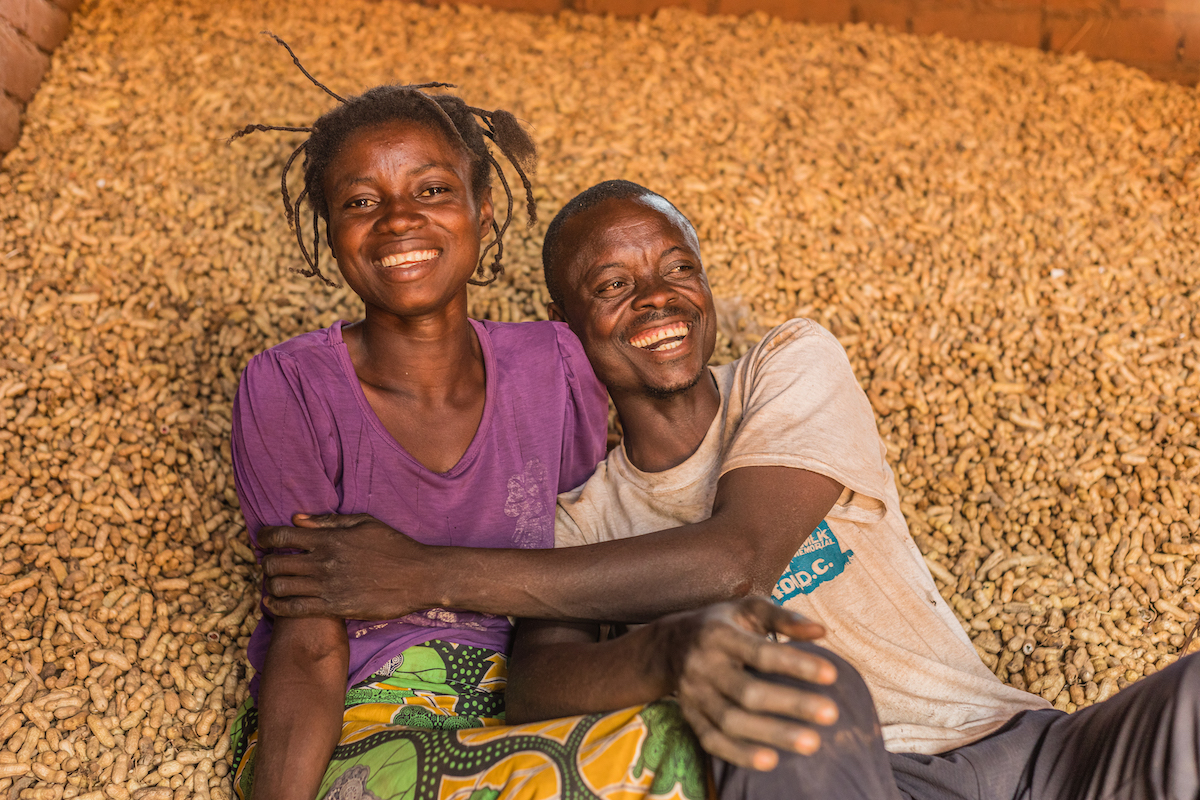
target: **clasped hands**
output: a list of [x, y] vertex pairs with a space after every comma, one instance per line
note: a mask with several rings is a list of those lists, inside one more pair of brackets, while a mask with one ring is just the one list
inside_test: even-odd
[[[826, 659], [773, 640], [772, 633], [807, 642], [825, 635], [822, 627], [761, 597], [749, 597], [663, 617], [654, 623], [665, 631], [664, 657], [682, 712], [707, 751], [737, 765], [768, 771], [778, 763], [777, 749], [811, 755], [820, 748], [820, 727], [837, 721], [837, 705], [823, 694], [762, 679], [755, 672], [789, 677], [818, 686], [834, 683], [837, 669]], [[267, 553], [263, 560], [265, 604], [273, 614], [290, 617], [333, 616], [350, 619], [390, 619], [441, 603], [429, 598], [417, 598], [415, 588], [424, 585], [435, 549], [421, 544], [367, 515], [295, 515], [294, 526], [265, 527], [259, 531], [258, 543]]]

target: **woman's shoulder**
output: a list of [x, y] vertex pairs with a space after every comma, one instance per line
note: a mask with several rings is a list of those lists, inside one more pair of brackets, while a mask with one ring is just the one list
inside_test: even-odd
[[584, 356], [581, 343], [565, 323], [554, 321], [532, 321], [513, 323], [480, 321], [490, 339], [497, 358], [503, 358], [509, 363], [515, 360], [534, 363], [549, 358], [566, 359]]
[[337, 352], [342, 344], [339, 324], [332, 327], [306, 332], [293, 337], [260, 352], [251, 358], [247, 366], [248, 371], [253, 368], [257, 370], [277, 368], [286, 364], [295, 364], [306, 366], [322, 363], [334, 363], [338, 361]]
[[241, 376], [239, 391], [247, 391], [259, 396], [283, 393], [294, 394], [299, 393], [310, 394], [310, 387], [340, 383], [342, 371], [340, 355], [343, 350], [340, 332], [336, 327], [312, 331], [298, 335], [257, 354], [250, 359]]

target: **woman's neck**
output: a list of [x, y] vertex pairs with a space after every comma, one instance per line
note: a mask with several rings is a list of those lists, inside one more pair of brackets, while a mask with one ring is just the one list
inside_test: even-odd
[[464, 309], [442, 309], [440, 313], [414, 318], [399, 318], [368, 307], [363, 321], [343, 327], [342, 333], [358, 378], [361, 382], [391, 394], [406, 395], [415, 400], [433, 400], [458, 393], [464, 385], [477, 386], [483, 365], [482, 348]]

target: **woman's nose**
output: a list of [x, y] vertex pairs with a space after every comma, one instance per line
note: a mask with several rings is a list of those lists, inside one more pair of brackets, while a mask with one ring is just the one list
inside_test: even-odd
[[397, 197], [385, 200], [382, 204], [382, 211], [377, 220], [376, 227], [384, 231], [403, 232], [420, 226], [423, 221], [419, 206], [409, 198]]

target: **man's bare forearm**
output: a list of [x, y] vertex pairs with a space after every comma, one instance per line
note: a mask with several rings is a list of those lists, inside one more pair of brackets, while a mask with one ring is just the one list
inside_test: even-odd
[[798, 548], [834, 504], [842, 488], [836, 481], [815, 473], [784, 467], [756, 467], [734, 470], [721, 479], [711, 517], [694, 524], [593, 545], [546, 550], [484, 549], [424, 546], [367, 516], [298, 519], [298, 527], [264, 528], [258, 536], [270, 553], [264, 558], [268, 608], [277, 615], [291, 617], [327, 615], [358, 619], [391, 619], [423, 608], [442, 607], [503, 615], [569, 621], [644, 622], [668, 613], [756, 593], [768, 594]]
[[[456, 553], [438, 551], [432, 583], [445, 593], [437, 599], [439, 605], [491, 613], [547, 619], [643, 622], [671, 613], [753, 594], [768, 594], [798, 548], [834, 504], [843, 487], [826, 477], [786, 467], [734, 470], [722, 479], [711, 518], [694, 524], [595, 545], [540, 551], [461, 550]], [[477, 577], [470, 582], [456, 579], [465, 574]]]
[[[433, 555], [430, 587], [440, 592], [434, 605], [503, 615], [575, 621], [599, 620], [642, 623], [672, 612], [770, 590], [774, 579], [786, 565], [790, 553], [767, 560], [752, 546], [737, 547], [719, 524], [708, 522], [590, 546], [547, 550], [497, 550], [439, 547]], [[462, 581], [462, 575], [472, 575], [471, 581]]]

